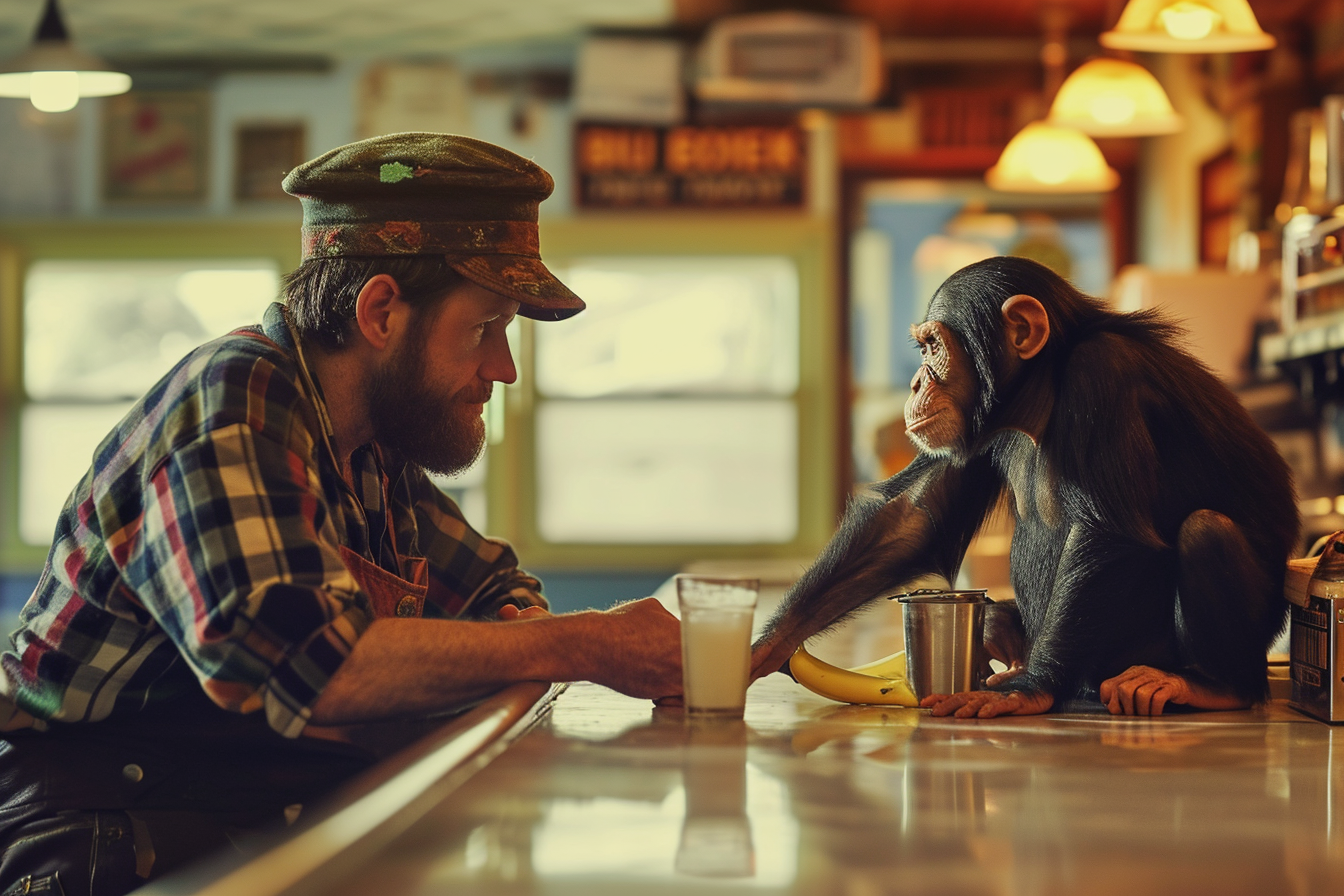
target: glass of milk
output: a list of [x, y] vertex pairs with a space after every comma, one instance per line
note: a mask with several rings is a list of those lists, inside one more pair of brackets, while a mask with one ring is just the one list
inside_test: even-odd
[[750, 648], [753, 617], [760, 580], [682, 574], [675, 576], [680, 609], [685, 708], [688, 717], [742, 719], [750, 667]]

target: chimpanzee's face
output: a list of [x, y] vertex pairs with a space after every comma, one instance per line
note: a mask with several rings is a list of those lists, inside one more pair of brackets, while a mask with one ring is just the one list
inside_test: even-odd
[[968, 428], [977, 382], [975, 371], [959, 341], [946, 326], [937, 321], [927, 321], [912, 327], [911, 333], [920, 350], [921, 366], [911, 382], [911, 393], [905, 405], [906, 433], [922, 452], [938, 455], [964, 456], [968, 441]]

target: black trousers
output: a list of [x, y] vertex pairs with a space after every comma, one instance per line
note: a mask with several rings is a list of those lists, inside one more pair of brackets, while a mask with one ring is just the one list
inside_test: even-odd
[[296, 805], [310, 807], [354, 774], [368, 767], [376, 757], [346, 745], [283, 738], [266, 728], [262, 720], [197, 706], [186, 712], [160, 713], [119, 722], [63, 726], [58, 730], [9, 734], [0, 743], [0, 895], [50, 893], [65, 896], [119, 896], [189, 863], [224, 850], [238, 849], [251, 834], [292, 821]]

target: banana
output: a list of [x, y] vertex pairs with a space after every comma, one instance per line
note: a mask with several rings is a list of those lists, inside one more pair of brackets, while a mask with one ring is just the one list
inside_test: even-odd
[[851, 671], [884, 678], [906, 678], [905, 650], [901, 650], [888, 656], [860, 666], [852, 667]]
[[[886, 674], [878, 675], [838, 667], [817, 659], [800, 646], [790, 661], [790, 670], [797, 681], [805, 687], [822, 696], [845, 703], [917, 706], [918, 701], [903, 675], [893, 675], [895, 655], [858, 668], [865, 669], [882, 668]], [[901, 655], [900, 668], [904, 670], [904, 657]]]

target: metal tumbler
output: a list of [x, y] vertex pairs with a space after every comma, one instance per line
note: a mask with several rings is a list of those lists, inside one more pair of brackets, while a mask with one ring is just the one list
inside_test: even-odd
[[949, 694], [973, 690], [980, 686], [983, 663], [983, 638], [985, 606], [990, 602], [984, 590], [956, 591], [922, 590], [894, 596], [902, 605], [908, 683], [918, 698], [922, 699], [931, 694]]

